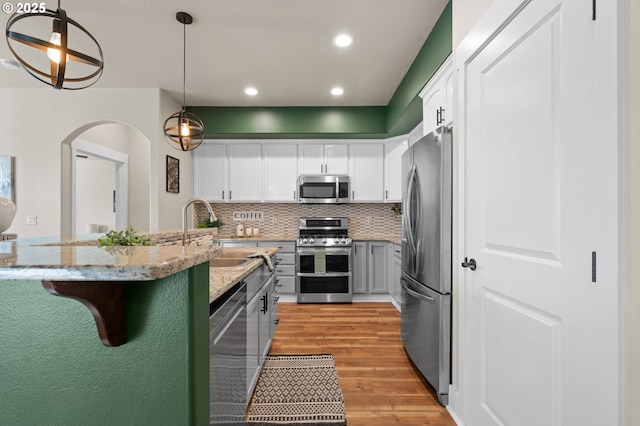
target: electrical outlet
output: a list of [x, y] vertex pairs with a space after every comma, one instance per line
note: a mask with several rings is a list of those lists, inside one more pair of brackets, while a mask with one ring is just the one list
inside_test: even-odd
[[26, 224], [29, 225], [37, 225], [37, 215], [27, 215], [26, 220]]

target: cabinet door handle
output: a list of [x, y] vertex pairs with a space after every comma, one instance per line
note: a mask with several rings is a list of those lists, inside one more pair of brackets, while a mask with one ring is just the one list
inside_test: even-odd
[[296, 190], [294, 190], [293, 193], [293, 200], [296, 200]]
[[388, 190], [385, 190], [385, 199], [386, 199], [390, 198], [388, 196]]
[[230, 189], [229, 194], [229, 200], [233, 199], [232, 198], [232, 192]]
[[225, 192], [223, 189], [222, 194], [222, 200], [226, 199], [225, 198]]
[[355, 200], [355, 190], [352, 190], [352, 200]]

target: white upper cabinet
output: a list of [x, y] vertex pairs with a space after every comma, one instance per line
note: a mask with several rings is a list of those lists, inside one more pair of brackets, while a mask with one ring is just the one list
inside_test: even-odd
[[349, 144], [309, 144], [301, 143], [299, 146], [299, 174], [343, 174], [345, 175], [349, 173]]
[[374, 144], [351, 144], [351, 173], [352, 201], [368, 201], [379, 202], [384, 200], [384, 145], [379, 143]]
[[262, 201], [262, 144], [228, 144], [229, 180], [229, 201], [233, 202], [240, 201]]
[[453, 115], [452, 107], [453, 87], [453, 74], [451, 57], [449, 57], [438, 70], [425, 86], [419, 95], [423, 101], [423, 135], [429, 134], [438, 127], [451, 124]]
[[333, 145], [324, 145], [325, 157], [325, 174], [342, 174], [347, 175], [349, 172], [349, 146], [345, 144], [337, 144]]
[[298, 146], [295, 144], [270, 144], [268, 143], [263, 145], [264, 163], [264, 201], [292, 202], [297, 202], [297, 176], [298, 158], [297, 154]]
[[405, 137], [398, 139], [384, 143], [384, 172], [385, 188], [384, 201], [391, 202], [400, 202], [402, 197], [402, 177], [401, 162], [402, 156], [408, 147], [408, 139]]
[[193, 152], [193, 178], [194, 196], [206, 199], [208, 201], [224, 201], [228, 198], [227, 177], [227, 146], [224, 144], [204, 143]]

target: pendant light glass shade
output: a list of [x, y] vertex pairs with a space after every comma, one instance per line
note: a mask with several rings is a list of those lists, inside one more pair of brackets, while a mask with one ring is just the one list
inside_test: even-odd
[[181, 111], [173, 114], [165, 120], [163, 127], [165, 138], [170, 145], [176, 149], [184, 151], [189, 151], [198, 147], [204, 138], [205, 133], [204, 124], [196, 115], [185, 110], [186, 106], [186, 26], [193, 22], [192, 16], [185, 12], [177, 12], [176, 19], [183, 24], [183, 107]]
[[58, 9], [54, 11], [49, 9], [30, 13], [15, 13], [9, 19], [6, 26], [6, 37], [8, 46], [14, 57], [28, 73], [40, 81], [56, 89], [77, 90], [86, 88], [94, 84], [102, 75], [104, 63], [102, 51], [96, 39], [81, 25], [67, 16], [66, 12], [60, 8], [58, 2]]

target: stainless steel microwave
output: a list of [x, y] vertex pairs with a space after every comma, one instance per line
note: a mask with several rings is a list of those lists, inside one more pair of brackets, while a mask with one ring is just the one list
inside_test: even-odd
[[350, 188], [350, 180], [348, 175], [300, 175], [298, 179], [298, 197], [300, 203], [311, 204], [315, 203], [320, 204], [325, 204], [329, 203], [338, 204], [349, 202]]

